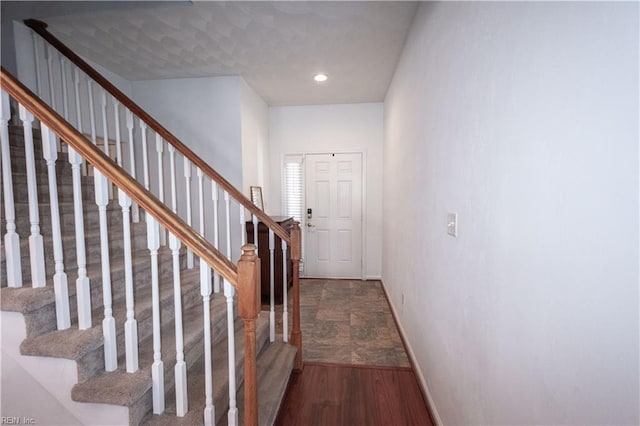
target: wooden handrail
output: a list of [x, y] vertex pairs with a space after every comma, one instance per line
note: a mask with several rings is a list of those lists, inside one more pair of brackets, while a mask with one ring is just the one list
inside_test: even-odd
[[237, 267], [216, 249], [212, 244], [190, 227], [178, 216], [126, 172], [81, 133], [50, 107], [43, 102], [32, 92], [2, 67], [0, 73], [0, 87], [8, 93], [62, 139], [119, 188], [129, 195], [137, 204], [186, 245], [204, 261], [223, 276], [228, 282], [237, 287], [238, 279]]
[[111, 83], [96, 70], [47, 30], [47, 24], [43, 21], [28, 19], [23, 22], [54, 47], [62, 54], [112, 95], [122, 104], [143, 121], [166, 141], [172, 145], [210, 178], [223, 188], [228, 194], [254, 215], [283, 240], [290, 244], [290, 235], [269, 216], [253, 204], [250, 200], [190, 149], [152, 117], [143, 109]]

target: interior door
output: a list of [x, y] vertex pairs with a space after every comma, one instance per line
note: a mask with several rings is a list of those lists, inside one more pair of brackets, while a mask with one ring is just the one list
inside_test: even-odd
[[306, 232], [305, 275], [311, 277], [336, 278], [361, 278], [362, 274], [362, 153], [350, 153], [348, 154], [312, 154], [306, 156], [306, 193], [305, 228]]

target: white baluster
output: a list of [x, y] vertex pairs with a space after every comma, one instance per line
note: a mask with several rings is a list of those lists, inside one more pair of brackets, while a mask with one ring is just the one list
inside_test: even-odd
[[38, 37], [36, 33], [32, 32], [34, 51], [34, 56], [36, 76], [36, 93], [42, 98], [42, 90], [41, 73], [40, 58]]
[[180, 277], [180, 264], [179, 253], [181, 245], [180, 240], [172, 234], [170, 234], [169, 241], [170, 248], [172, 252], [173, 264], [174, 300], [175, 322], [176, 350], [175, 380], [176, 400], [176, 413], [178, 417], [183, 417], [188, 410], [187, 387], [186, 364], [184, 357], [184, 347], [183, 336], [182, 313], [181, 290]]
[[[100, 107], [102, 120], [103, 138], [103, 150], [105, 154], [109, 157], [111, 156], [109, 150], [108, 124], [107, 119], [107, 94], [105, 90], [101, 88], [100, 95]], [[110, 182], [107, 187], [108, 195], [108, 199], [113, 199], [113, 186]]]
[[90, 124], [91, 135], [91, 139], [94, 145], [97, 145], [96, 125], [95, 120], [95, 109], [93, 97], [93, 84], [92, 86], [93, 81], [91, 79], [87, 79], [88, 100], [89, 104]]
[[[77, 274], [76, 285], [79, 329], [86, 329], [90, 328], [92, 324], [91, 313], [90, 280], [87, 276], [84, 231], [84, 223], [81, 180], [83, 162], [83, 158], [70, 147], [68, 147], [68, 159], [72, 167], [73, 190], [74, 202], [74, 222], [75, 230]], [[81, 79], [79, 71], [76, 67], [74, 70], [74, 93], [76, 108], [77, 129], [81, 133], [83, 132], [82, 111], [80, 100], [80, 85]], [[84, 171], [86, 174], [86, 167]]]
[[68, 279], [64, 268], [62, 239], [61, 232], [56, 173], [55, 163], [57, 159], [57, 148], [52, 132], [43, 124], [41, 124], [41, 133], [44, 158], [47, 164], [51, 218], [53, 247], [55, 267], [55, 273], [53, 277], [56, 306], [57, 329], [62, 330], [70, 327], [70, 313], [68, 291]]
[[[164, 193], [164, 173], [165, 171], [163, 165], [163, 140], [161, 136], [156, 133], [156, 146], [157, 160], [158, 182], [158, 192], [159, 200], [164, 203], [165, 198]], [[160, 230], [160, 242], [162, 246], [166, 245], [166, 233], [165, 229], [161, 225]]]
[[147, 131], [147, 126], [144, 121], [140, 120], [140, 124], [142, 140], [143, 158], [143, 180], [145, 189], [150, 190], [149, 166], [148, 159]]
[[[176, 391], [176, 412], [179, 417], [184, 416], [188, 410], [187, 389], [186, 364], [184, 360], [181, 293], [180, 276], [180, 252], [181, 242], [172, 234], [170, 234], [170, 247], [172, 251], [173, 267], [174, 289], [175, 319], [176, 349], [175, 383]], [[170, 179], [171, 207], [173, 212], [177, 214], [177, 193], [176, 180], [175, 157], [175, 148], [171, 145], [168, 146], [170, 165]]]
[[[133, 278], [132, 265], [131, 231], [130, 218], [130, 211], [132, 203], [130, 197], [123, 191], [118, 189], [118, 200], [122, 210], [123, 224], [124, 252], [125, 278], [126, 317], [125, 326], [125, 340], [126, 368], [127, 372], [134, 372], [138, 370], [138, 343], [137, 320], [135, 319]], [[123, 162], [120, 132], [119, 111], [119, 102], [113, 97], [115, 123], [116, 145], [116, 157], [118, 164], [121, 168]]]
[[9, 96], [6, 92], [2, 91], [1, 96], [0, 125], [2, 138], [0, 140], [2, 155], [1, 159], [2, 163], [2, 168], [4, 199], [3, 201], [6, 218], [6, 233], [4, 238], [7, 278], [8, 286], [13, 288], [22, 287], [22, 279], [20, 245], [19, 236], [16, 232], [15, 217], [15, 209], [13, 191], [12, 173], [8, 124], [11, 119]]
[[[76, 111], [76, 126], [79, 132], [83, 133], [82, 113], [82, 109], [80, 101], [80, 87], [81, 77], [78, 68], [74, 68], [74, 75], [73, 79], [74, 85], [74, 92]], [[87, 164], [81, 161], [82, 174], [85, 175], [87, 174]]]
[[53, 49], [51, 45], [47, 45], [46, 51], [47, 71], [49, 88], [50, 106], [56, 111], [56, 104], [55, 91], [53, 71]]
[[111, 97], [114, 110], [114, 120], [116, 152], [116, 161], [119, 166], [123, 168], [123, 160], [121, 142], [122, 144], [120, 130], [120, 122], [119, 107], [120, 103], [113, 97]]
[[70, 146], [68, 150], [69, 161], [72, 167], [73, 185], [74, 212], [76, 250], [76, 255], [78, 271], [78, 277], [76, 280], [76, 287], [78, 310], [78, 317], [79, 329], [83, 330], [91, 328], [92, 324], [91, 310], [90, 281], [87, 275], [86, 262], [83, 209], [81, 179], [81, 166], [83, 161], [82, 157], [78, 154]]
[[113, 371], [117, 369], [117, 348], [116, 341], [115, 320], [112, 314], [112, 299], [108, 237], [107, 219], [108, 191], [109, 182], [104, 175], [94, 168], [95, 201], [98, 207], [99, 212], [101, 255], [101, 265], [104, 311], [104, 318], [102, 323], [103, 329], [104, 345], [105, 367], [105, 371]]
[[[186, 216], [187, 223], [191, 228], [192, 224], [191, 185], [191, 164], [188, 158], [184, 156], [184, 173], [186, 188], [186, 209], [187, 211]], [[187, 248], [187, 267], [191, 270], [194, 266], [194, 256], [192, 250], [189, 248]]]
[[168, 147], [170, 167], [170, 183], [171, 205], [172, 211], [177, 214], [177, 196], [176, 175], [175, 152], [175, 147], [169, 143]]
[[123, 218], [124, 248], [125, 281], [126, 297], [126, 309], [125, 336], [126, 368], [128, 372], [134, 372], [138, 370], [138, 343], [137, 320], [135, 319], [134, 298], [134, 290], [132, 264], [131, 231], [130, 218], [129, 213], [131, 205], [131, 200], [129, 196], [121, 190], [119, 190], [119, 203], [122, 209]]
[[205, 384], [204, 426], [212, 426], [215, 422], [215, 408], [213, 404], [212, 364], [211, 343], [212, 345], [211, 334], [210, 303], [211, 290], [211, 270], [207, 264], [201, 258], [199, 262], [200, 268], [200, 283], [201, 293], [203, 300], [204, 339]]
[[59, 59], [60, 63], [60, 68], [62, 88], [63, 108], [63, 116], [67, 121], [69, 118], [69, 111], [68, 100], [67, 83], [66, 62], [64, 58], [60, 55]]
[[231, 234], [230, 217], [231, 219], [230, 212], [230, 197], [227, 191], [224, 191], [225, 210], [226, 214], [226, 254], [227, 258], [231, 260]]
[[288, 343], [288, 291], [287, 268], [287, 244], [285, 240], [281, 240], [282, 258], [282, 264], [283, 300], [283, 341]]
[[[202, 170], [199, 168], [197, 168], [196, 171], [198, 182], [198, 201], [199, 223], [199, 231], [202, 236], [205, 237], [205, 229], [204, 206], [204, 176]], [[200, 260], [201, 264], [204, 261]]]
[[[188, 410], [187, 391], [186, 366], [184, 359], [182, 316], [181, 289], [180, 280], [180, 252], [181, 242], [172, 234], [170, 234], [170, 247], [172, 251], [174, 287], [175, 319], [176, 346], [177, 360], [175, 368], [176, 398], [177, 415], [181, 417], [185, 415]], [[170, 179], [171, 207], [173, 212], [177, 214], [177, 192], [176, 181], [175, 148], [171, 145], [168, 146], [170, 165]]]
[[[141, 130], [142, 144], [143, 168], [143, 180], [145, 189], [150, 190], [149, 164], [148, 155], [147, 132], [147, 126], [145, 122], [141, 120], [139, 122]], [[147, 215], [145, 211], [145, 219]]]
[[[219, 249], [219, 207], [218, 203], [219, 199], [218, 186], [216, 182], [212, 181], [212, 189], [213, 211], [213, 216], [214, 232], [213, 243], [215, 248]], [[220, 275], [214, 271], [213, 280], [214, 278], [214, 293], [220, 293]]]
[[253, 225], [254, 241], [254, 245], [256, 245], [256, 253], [258, 253], [258, 230], [259, 220], [257, 216], [255, 215], [252, 216]]
[[227, 306], [228, 340], [228, 366], [229, 398], [228, 425], [233, 426], [238, 425], [238, 413], [236, 401], [236, 397], [237, 391], [236, 387], [235, 350], [235, 334], [233, 302], [235, 291], [234, 287], [224, 279], [224, 294], [226, 298]]
[[105, 90], [101, 88], [100, 93], [100, 110], [102, 119], [103, 141], [103, 151], [106, 155], [110, 157], [109, 146], [108, 132], [107, 117], [107, 95]]
[[[134, 180], [137, 180], [136, 175], [136, 169], [134, 149], [134, 125], [133, 114], [130, 110], [126, 109], [126, 124], [128, 131], [129, 151], [129, 155], [130, 173]], [[140, 220], [139, 212], [139, 208], [136, 203], [132, 203], [132, 219], [134, 223], [138, 223]]]
[[[87, 79], [87, 87], [88, 95], [89, 111], [90, 123], [91, 139], [94, 145], [97, 145], [97, 140], [95, 120], [95, 114], [93, 96], [93, 88], [91, 79]], [[85, 162], [85, 166], [88, 171], [89, 164]]]
[[[46, 49], [47, 71], [49, 87], [50, 101], [50, 105], [53, 109], [57, 111], [56, 99], [55, 95], [54, 74], [53, 62], [54, 58], [53, 48], [51, 45], [47, 45]], [[60, 143], [55, 133], [53, 136], [56, 142], [56, 146], [58, 151], [60, 151]]]
[[244, 246], [247, 242], [246, 224], [245, 221], [245, 210], [244, 206], [241, 205], [243, 204], [239, 204], [240, 213], [240, 217], [241, 239], [241, 245], [240, 247]]
[[160, 309], [159, 280], [158, 260], [159, 238], [159, 225], [155, 218], [147, 214], [146, 217], [148, 248], [150, 252], [151, 262], [152, 292], [152, 310], [153, 332], [153, 341], [154, 361], [152, 365], [152, 388], [153, 414], [162, 414], [165, 408], [164, 393], [164, 370], [161, 352], [161, 332]]
[[38, 205], [37, 182], [36, 177], [35, 160], [32, 129], [33, 115], [20, 105], [19, 109], [20, 113], [20, 118], [23, 122], [28, 193], [29, 207], [29, 214], [31, 226], [29, 240], [31, 272], [32, 287], [44, 287], [46, 284], [43, 237], [40, 233]]
[[270, 341], [273, 342], [275, 341], [275, 295], [274, 278], [275, 260], [275, 236], [273, 230], [269, 228], [269, 246], [270, 260], [269, 258], [270, 266], [270, 314], [269, 318], [270, 332]]
[[74, 70], [74, 80], [73, 78], [74, 86], [74, 92], [76, 111], [76, 126], [79, 132], [83, 134], [83, 128], [80, 99], [80, 82], [81, 78], [80, 77], [79, 71], [76, 67]]

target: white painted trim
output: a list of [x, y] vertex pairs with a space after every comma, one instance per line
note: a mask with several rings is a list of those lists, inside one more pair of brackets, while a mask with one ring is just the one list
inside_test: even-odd
[[406, 334], [397, 312], [389, 295], [390, 294], [385, 285], [383, 279], [380, 280], [387, 298], [390, 307], [400, 334], [403, 340], [407, 354], [409, 357], [415, 373], [420, 381], [421, 387], [425, 394], [433, 419], [437, 426], [442, 426], [443, 424], [424, 375], [419, 366], [417, 359]]
[[382, 281], [382, 276], [380, 275], [366, 275], [365, 278], [365, 280], [378, 281]]
[[366, 198], [367, 184], [366, 186], [367, 178], [367, 166], [366, 152], [362, 151], [361, 154], [361, 185], [362, 183], [361, 192], [361, 227], [362, 225], [361, 234], [361, 279], [366, 280], [367, 262], [367, 229]]

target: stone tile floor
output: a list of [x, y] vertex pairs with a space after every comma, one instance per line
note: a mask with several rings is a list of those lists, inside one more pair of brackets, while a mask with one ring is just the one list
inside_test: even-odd
[[[387, 301], [380, 281], [300, 279], [301, 301], [301, 327], [303, 338], [303, 359], [307, 361], [361, 365], [390, 366], [408, 367], [410, 365]], [[282, 332], [282, 305], [276, 305], [277, 331]], [[263, 306], [263, 310], [268, 310], [269, 306]]]

